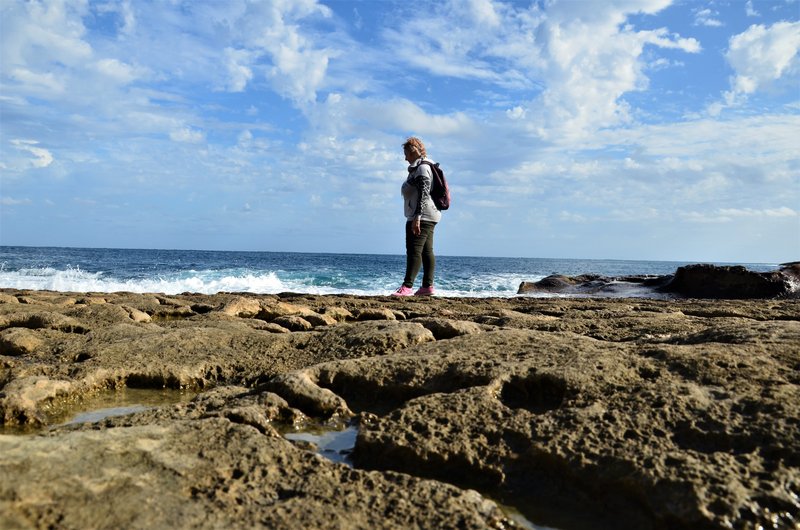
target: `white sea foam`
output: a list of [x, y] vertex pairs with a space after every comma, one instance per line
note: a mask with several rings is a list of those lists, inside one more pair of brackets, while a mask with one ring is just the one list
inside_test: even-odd
[[132, 279], [122, 279], [111, 277], [99, 272], [95, 273], [83, 271], [79, 268], [69, 268], [65, 270], [58, 270], [49, 268], [25, 269], [18, 271], [0, 271], [0, 286], [17, 289], [48, 290], [67, 292], [115, 292], [156, 293], [175, 294], [183, 292], [194, 292], [212, 294], [223, 291], [261, 293], [273, 293], [289, 290], [279, 279], [274, 272], [257, 273], [227, 274], [217, 272], [187, 271], [173, 275]]
[[[12, 271], [0, 269], [0, 287], [8, 288], [68, 292], [120, 292], [176, 294], [184, 292], [211, 294], [222, 292], [246, 292], [256, 294], [272, 294], [284, 292], [325, 295], [332, 294], [346, 294], [360, 296], [388, 295], [396, 289], [398, 280], [395, 274], [377, 278], [365, 279], [360, 282], [338, 282], [334, 285], [321, 285], [318, 278], [308, 274], [294, 275], [272, 271], [257, 272], [237, 271], [182, 271], [160, 276], [120, 279], [101, 272], [87, 272], [78, 267], [69, 267], [63, 270], [47, 267]], [[515, 295], [517, 287], [523, 278], [512, 275], [495, 274], [489, 277], [449, 280], [444, 276], [437, 285], [437, 295], [448, 297], [506, 297]]]

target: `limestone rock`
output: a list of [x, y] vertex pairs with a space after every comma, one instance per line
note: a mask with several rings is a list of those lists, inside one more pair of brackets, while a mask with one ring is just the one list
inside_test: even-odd
[[310, 331], [313, 327], [309, 321], [302, 317], [294, 315], [288, 316], [280, 316], [272, 320], [272, 323], [279, 325], [291, 331]]
[[355, 319], [359, 321], [378, 320], [397, 320], [395, 313], [391, 309], [385, 308], [367, 308], [358, 312]]
[[332, 416], [349, 417], [354, 416], [344, 400], [329, 390], [321, 387], [312, 378], [311, 372], [299, 371], [278, 376], [265, 385], [266, 389], [279, 395], [288, 401], [291, 405], [312, 415], [322, 416], [327, 418]]
[[480, 325], [473, 322], [455, 320], [440, 318], [423, 317], [412, 320], [421, 324], [427, 329], [430, 330], [437, 340], [447, 339], [462, 335], [467, 335], [476, 333], [480, 333], [484, 329]]
[[280, 301], [267, 300], [261, 302], [261, 307], [258, 318], [268, 321], [274, 321], [276, 318], [286, 316], [298, 316], [302, 317], [310, 313], [314, 314], [314, 311], [307, 307]]
[[39, 312], [22, 312], [5, 315], [0, 316], [0, 329], [15, 327], [34, 329], [50, 329], [73, 333], [83, 334], [88, 332], [89, 328], [82, 323], [73, 318], [55, 312], [45, 311]]
[[303, 347], [303, 351], [313, 354], [319, 361], [370, 356], [382, 355], [429, 342], [435, 341], [433, 334], [419, 323], [388, 321], [379, 320], [342, 324], [325, 328], [317, 328]]
[[29, 376], [13, 380], [3, 387], [3, 391], [0, 395], [0, 412], [5, 425], [45, 425], [47, 421], [45, 406], [55, 400], [69, 395], [72, 386], [71, 382], [63, 380], [53, 380], [40, 376]]
[[132, 307], [124, 306], [123, 304], [122, 308], [127, 311], [130, 317], [134, 322], [141, 323], [146, 323], [151, 322], [151, 318], [149, 314]]
[[334, 319], [339, 322], [344, 322], [354, 318], [351, 312], [345, 308], [341, 307], [322, 307], [321, 313]]
[[474, 493], [448, 485], [402, 475], [360, 471], [333, 464], [299, 449], [283, 439], [261, 434], [257, 429], [218, 417], [197, 421], [57, 433], [44, 437], [0, 437], [0, 528], [126, 528], [131, 529], [176, 528], [218, 529], [291, 528], [418, 529], [456, 527], [467, 529], [506, 528], [508, 523], [495, 504]]
[[9, 295], [4, 293], [0, 293], [0, 304], [16, 304], [20, 303], [17, 297]]
[[17, 356], [28, 354], [33, 352], [43, 344], [43, 340], [38, 337], [35, 332], [24, 328], [9, 328], [0, 332], [0, 355]]
[[[435, 298], [424, 301], [342, 295], [260, 295], [186, 293], [175, 296], [104, 293], [105, 304], [64, 304], [65, 299], [98, 296], [0, 289], [0, 293], [27, 303], [0, 303], [0, 337], [17, 345], [34, 336], [40, 342], [22, 356], [0, 355], [0, 419], [5, 427], [43, 428], [39, 436], [0, 436], [0, 527], [84, 528], [104, 522], [113, 527], [511, 528], [473, 489], [504, 497], [537, 525], [562, 529], [708, 529], [793, 528], [799, 520], [800, 444], [800, 300], [785, 298], [743, 300], [548, 298]], [[189, 387], [199, 394], [194, 400], [79, 425], [54, 426], [55, 420], [96, 395], [123, 386], [148, 389]], [[355, 413], [358, 425], [353, 468], [331, 463], [280, 439], [281, 431]], [[267, 321], [263, 307], [280, 307], [291, 316], [333, 315], [325, 308], [343, 308], [339, 323], [296, 333]], [[257, 299], [260, 309], [257, 318], [232, 317], [217, 310], [238, 297]], [[355, 321], [353, 314], [384, 313], [380, 320]], [[131, 309], [153, 316], [152, 322], [134, 322]]]
[[258, 299], [241, 297], [237, 297], [232, 300], [226, 302], [220, 311], [224, 314], [231, 316], [242, 318], [255, 318], [261, 311], [261, 305]]
[[331, 326], [336, 324], [340, 321], [330, 315], [326, 314], [308, 314], [302, 317], [314, 327], [327, 326]]

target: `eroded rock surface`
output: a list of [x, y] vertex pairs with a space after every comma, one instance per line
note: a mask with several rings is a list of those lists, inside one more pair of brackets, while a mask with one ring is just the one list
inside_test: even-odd
[[[475, 489], [515, 506], [533, 521], [564, 530], [584, 528], [797, 528], [800, 514], [800, 305], [797, 300], [703, 301], [628, 299], [396, 299], [388, 297], [308, 296], [77, 294], [3, 290], [0, 299], [0, 417], [7, 428], [28, 429], [29, 434], [0, 437], [0, 528], [158, 527], [235, 528], [513, 528], [515, 524]], [[88, 424], [52, 426], [86, 397], [126, 386], [137, 388], [189, 388], [200, 393], [194, 400]], [[283, 439], [279, 431], [307, 422], [348, 421], [359, 422], [353, 468], [330, 462]]]

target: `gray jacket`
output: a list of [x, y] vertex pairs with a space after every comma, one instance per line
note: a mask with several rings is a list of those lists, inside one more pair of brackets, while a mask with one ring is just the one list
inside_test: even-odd
[[429, 158], [419, 158], [408, 167], [408, 177], [401, 186], [401, 193], [404, 199], [404, 213], [407, 220], [411, 221], [418, 217], [421, 221], [437, 223], [441, 220], [441, 213], [436, 207], [431, 199], [430, 192], [433, 177], [431, 169], [427, 164], [422, 164], [422, 160], [434, 163]]

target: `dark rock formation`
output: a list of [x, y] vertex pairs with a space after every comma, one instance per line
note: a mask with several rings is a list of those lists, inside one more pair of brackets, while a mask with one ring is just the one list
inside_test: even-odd
[[606, 296], [614, 297], [641, 296], [657, 297], [661, 294], [690, 298], [727, 299], [753, 299], [760, 298], [797, 297], [800, 290], [800, 261], [782, 265], [780, 270], [769, 272], [753, 272], [741, 266], [719, 266], [707, 264], [698, 264], [679, 267], [674, 275], [608, 277], [587, 274], [571, 277], [559, 275], [552, 275], [536, 282], [521, 282], [517, 294], [552, 294]]
[[[572, 277], [561, 275], [552, 275], [536, 282], [521, 282], [517, 294], [531, 294], [544, 293], [548, 294], [624, 296], [633, 293], [640, 295], [646, 294], [655, 295], [653, 289], [662, 286], [670, 280], [672, 276], [649, 276], [645, 275], [639, 276], [609, 277], [597, 275], [585, 274]], [[641, 288], [647, 288], [643, 292]]]
[[800, 285], [800, 264], [785, 264], [779, 271], [761, 273], [752, 271], [740, 266], [718, 266], [706, 264], [691, 265], [678, 268], [672, 280], [659, 289], [664, 292], [675, 293], [685, 297], [698, 298], [731, 299], [771, 298], [796, 295], [798, 285]]

